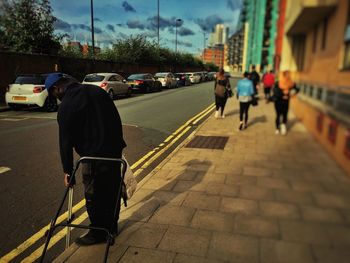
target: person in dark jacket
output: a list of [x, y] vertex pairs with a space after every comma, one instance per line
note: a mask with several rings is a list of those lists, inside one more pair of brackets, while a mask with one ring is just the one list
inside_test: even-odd
[[253, 82], [254, 92], [255, 96], [256, 95], [258, 94], [258, 90], [257, 90], [259, 82], [260, 82], [260, 76], [256, 70], [256, 68], [254, 64], [252, 67], [252, 70], [249, 75], [249, 79]]
[[[276, 126], [275, 135], [279, 134], [286, 135], [287, 133], [287, 121], [289, 106], [289, 102], [290, 98], [296, 95], [299, 91], [295, 84], [290, 77], [290, 73], [287, 69], [286, 71], [281, 72], [279, 79], [274, 86], [272, 99], [273, 99], [275, 105], [276, 117]], [[282, 116], [282, 123], [279, 122]]]
[[[73, 78], [61, 73], [52, 73], [46, 78], [45, 86], [49, 93], [62, 101], [59, 108], [57, 117], [59, 128], [59, 143], [60, 153], [64, 174], [64, 182], [67, 187], [69, 182], [69, 177], [72, 173], [73, 167], [73, 149], [81, 156], [85, 156], [115, 158], [121, 158], [123, 148], [127, 146], [123, 138], [122, 126], [119, 114], [113, 102], [105, 91], [99, 87], [92, 85], [83, 85], [79, 83]], [[110, 162], [96, 161], [82, 164], [82, 172], [86, 203], [86, 207], [92, 227], [108, 228], [113, 234], [117, 234], [120, 205], [120, 200], [117, 200], [117, 190], [121, 182], [120, 165]], [[90, 230], [88, 233], [76, 240], [77, 245], [91, 245], [106, 242], [107, 238], [106, 233], [102, 231]], [[115, 206], [117, 202], [117, 218], [113, 218]]]

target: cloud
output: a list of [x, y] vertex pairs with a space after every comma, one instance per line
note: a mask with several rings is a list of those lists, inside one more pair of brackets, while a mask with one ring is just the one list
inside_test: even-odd
[[94, 32], [97, 34], [102, 34], [103, 33], [102, 29], [98, 27], [94, 27]]
[[241, 8], [241, 0], [227, 0], [227, 7], [233, 11], [237, 10]]
[[128, 28], [133, 29], [139, 29], [143, 30], [145, 27], [144, 23], [143, 25], [139, 20], [130, 20], [126, 23], [128, 27]]
[[123, 7], [126, 12], [136, 12], [136, 10], [126, 1], [125, 0], [122, 4]]
[[[175, 27], [177, 22], [177, 26], [179, 27], [182, 26], [184, 22], [183, 20], [176, 22], [177, 18], [173, 16], [174, 17], [168, 18], [164, 18], [160, 16], [159, 19], [159, 27], [160, 29], [164, 29], [168, 27]], [[157, 16], [155, 16], [147, 18], [147, 28], [151, 30], [156, 30], [158, 27], [158, 20]]]
[[91, 31], [91, 27], [89, 26], [87, 26], [83, 24], [72, 24], [71, 26], [75, 29], [81, 29], [87, 31]]
[[124, 27], [124, 24], [120, 23], [119, 23], [117, 24], [115, 25], [119, 27]]
[[102, 20], [98, 18], [94, 18], [94, 21], [97, 22], [102, 22]]
[[61, 30], [67, 32], [71, 32], [71, 25], [68, 23], [58, 18], [56, 18], [56, 21], [54, 23], [54, 28], [57, 30]]
[[196, 19], [195, 22], [196, 23], [199, 25], [202, 30], [208, 32], [212, 32], [212, 30], [215, 26], [216, 24], [220, 24], [224, 23], [224, 20], [220, 17], [217, 15], [213, 15], [209, 16], [204, 19]]
[[110, 31], [115, 32], [115, 29], [113, 25], [109, 24], [107, 24], [106, 27], [106, 29]]
[[195, 33], [190, 29], [183, 27], [182, 27], [178, 29], [178, 33], [180, 36], [184, 36], [195, 35]]

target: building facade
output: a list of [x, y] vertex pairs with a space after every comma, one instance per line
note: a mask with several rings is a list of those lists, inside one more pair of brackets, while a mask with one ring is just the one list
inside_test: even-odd
[[263, 71], [269, 69], [273, 69], [275, 58], [275, 42], [277, 26], [279, 1], [277, 0], [245, 0], [243, 3], [241, 19], [240, 20], [240, 27], [246, 32], [243, 37], [247, 40], [245, 50], [243, 52], [245, 57], [244, 59], [246, 62], [243, 70], [249, 70], [252, 65], [255, 65], [258, 71]]
[[214, 29], [214, 31], [210, 34], [209, 41], [209, 45], [212, 46], [220, 45], [224, 45], [227, 43], [229, 31], [229, 28], [222, 24], [217, 24]]
[[229, 38], [227, 46], [227, 63], [231, 71], [237, 73], [243, 71], [243, 57], [244, 37], [244, 33], [243, 29], [240, 29], [234, 34]]
[[220, 68], [224, 68], [223, 67], [225, 63], [225, 45], [214, 45], [216, 46], [209, 47], [204, 49], [202, 57], [203, 57], [203, 62], [206, 63], [213, 63]]
[[309, 131], [330, 153], [350, 175], [350, 0], [287, 0], [283, 43], [280, 70], [290, 70], [301, 91], [296, 99], [292, 100], [293, 111], [299, 119], [303, 121]]

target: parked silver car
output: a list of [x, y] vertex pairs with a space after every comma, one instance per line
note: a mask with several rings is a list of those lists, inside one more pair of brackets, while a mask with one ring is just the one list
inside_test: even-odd
[[162, 83], [162, 87], [171, 88], [176, 87], [178, 86], [176, 77], [175, 77], [173, 73], [169, 72], [158, 72], [160, 73], [156, 73], [154, 77], [156, 77], [154, 78]]
[[104, 89], [109, 95], [113, 100], [117, 95], [121, 95], [130, 96], [132, 91], [131, 87], [121, 75], [114, 73], [92, 73], [94, 74], [90, 74], [86, 75], [82, 83], [85, 84], [90, 84], [98, 86]]

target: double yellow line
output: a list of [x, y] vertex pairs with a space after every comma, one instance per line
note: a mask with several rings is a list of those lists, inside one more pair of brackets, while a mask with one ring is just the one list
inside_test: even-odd
[[[135, 176], [141, 173], [145, 169], [152, 163], [168, 149], [178, 141], [187, 131], [191, 129], [191, 125], [195, 125], [197, 123], [211, 112], [214, 108], [214, 103], [207, 107], [207, 108], [190, 119], [173, 133], [168, 137], [156, 148], [149, 152], [136, 162], [130, 167], [133, 170], [138, 167], [140, 167], [134, 173]], [[49, 228], [51, 224], [48, 224], [20, 245], [1, 258], [0, 259], [0, 263], [5, 263], [9, 262], [18, 256], [34, 244], [45, 235], [45, 233]], [[38, 259], [41, 255], [43, 248], [43, 244], [31, 254], [20, 262], [33, 262]], [[51, 248], [53, 246], [63, 238], [64, 238], [66, 231], [62, 230], [54, 235], [51, 240], [48, 248]], [[85, 211], [77, 218], [71, 223], [76, 224], [80, 224], [89, 217]], [[83, 199], [73, 207], [73, 213], [75, 213], [81, 209], [85, 204], [85, 200]], [[67, 212], [64, 212], [57, 220], [57, 225], [67, 219]]]

